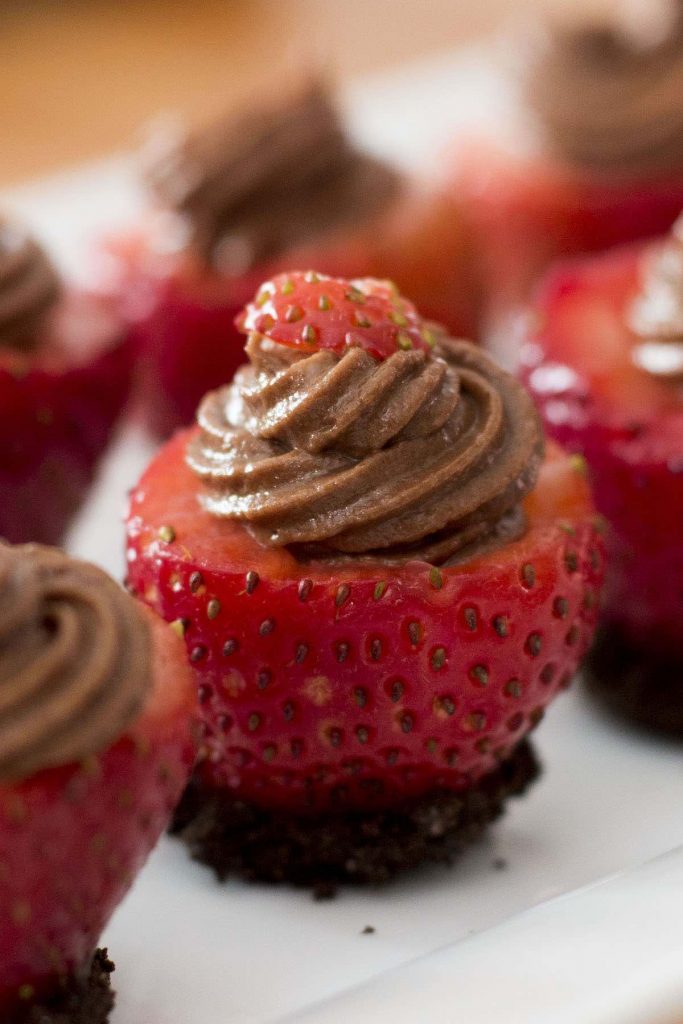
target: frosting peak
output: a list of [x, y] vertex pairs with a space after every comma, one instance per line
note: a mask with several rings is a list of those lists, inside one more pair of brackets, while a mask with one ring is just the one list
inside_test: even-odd
[[34, 348], [38, 341], [38, 327], [61, 295], [61, 285], [59, 275], [42, 247], [24, 231], [8, 221], [0, 219], [0, 346], [26, 350]]
[[224, 119], [192, 134], [182, 130], [152, 137], [146, 158], [146, 175], [149, 186], [161, 204], [181, 214], [189, 228], [190, 240], [202, 257], [224, 272], [242, 273], [257, 264], [273, 259], [288, 249], [380, 210], [397, 191], [400, 177], [387, 166], [355, 149], [346, 137], [338, 114], [320, 83], [314, 82], [300, 93], [269, 109], [260, 109]]
[[679, 0], [645, 0], [634, 12], [639, 16], [628, 21], [626, 4], [612, 4], [609, 17], [575, 24], [556, 22], [547, 25], [531, 54], [525, 82], [528, 103], [538, 116], [552, 146], [570, 162], [596, 170], [634, 176], [651, 173], [670, 173], [683, 167], [683, 3]]
[[652, 252], [646, 264], [642, 291], [630, 310], [630, 325], [639, 340], [633, 350], [633, 360], [639, 367], [652, 375], [662, 379], [683, 380], [683, 214], [674, 225], [670, 238]]
[[104, 573], [93, 565], [75, 560], [54, 549], [35, 545], [12, 547], [0, 543], [0, 781], [20, 780], [42, 769], [80, 761], [114, 743], [143, 706], [151, 683], [150, 642], [147, 627], [132, 599]]
[[252, 333], [246, 349], [251, 363], [240, 371], [232, 385], [207, 395], [197, 415], [201, 431], [189, 443], [186, 460], [205, 485], [201, 500], [211, 514], [243, 521], [263, 543], [289, 546], [298, 558], [376, 558], [386, 562], [418, 559], [450, 565], [521, 534], [525, 526], [519, 503], [535, 482], [543, 447], [542, 431], [531, 400], [522, 387], [470, 343], [443, 338], [431, 353], [423, 350], [397, 351], [380, 362], [362, 348], [302, 352]]

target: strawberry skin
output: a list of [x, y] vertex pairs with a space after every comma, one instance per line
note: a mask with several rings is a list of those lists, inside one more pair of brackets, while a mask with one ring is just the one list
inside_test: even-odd
[[209, 516], [197, 502], [196, 481], [183, 459], [189, 431], [171, 440], [150, 466], [132, 496], [128, 524], [128, 576], [131, 589], [183, 634], [195, 673], [203, 723], [202, 778], [260, 806], [304, 813], [340, 805], [358, 809], [385, 805], [438, 788], [464, 789], [497, 766], [540, 719], [547, 704], [569, 681], [593, 634], [603, 557], [586, 482], [567, 457], [554, 450], [547, 459], [538, 486], [525, 502], [531, 526], [524, 538], [462, 567], [438, 569], [417, 561], [402, 566], [298, 564], [287, 550], [261, 547], [241, 525]]
[[134, 345], [132, 334], [106, 298], [72, 294], [58, 319], [57, 352], [52, 342], [38, 355], [22, 355], [0, 350], [0, 432], [4, 440], [0, 454], [0, 536], [14, 543], [34, 541], [52, 545], [60, 542], [92, 483], [96, 467], [129, 395]]
[[647, 647], [661, 656], [679, 655], [683, 601], [681, 582], [683, 578], [683, 409], [675, 387], [658, 381], [636, 368], [629, 355], [633, 339], [626, 326], [628, 310], [639, 289], [642, 248], [631, 248], [558, 266], [541, 284], [529, 325], [529, 342], [522, 351], [522, 375], [539, 405], [548, 433], [570, 450], [581, 453], [587, 459], [596, 506], [612, 526], [607, 537], [609, 571], [607, 575], [604, 605], [604, 624], [613, 625], [636, 646]]
[[181, 646], [164, 623], [149, 615], [155, 651], [153, 692], [141, 714], [112, 747], [83, 764], [45, 770], [19, 783], [0, 785], [0, 1017], [49, 993], [60, 978], [86, 965], [113, 910], [121, 901], [166, 825], [186, 782], [195, 752], [189, 726], [196, 702]]

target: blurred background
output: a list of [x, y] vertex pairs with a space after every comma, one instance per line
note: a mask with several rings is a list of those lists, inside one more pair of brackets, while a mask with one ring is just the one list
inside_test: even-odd
[[510, 17], [551, 5], [577, 8], [591, 0], [0, 0], [0, 185], [10, 184], [133, 145], [147, 119], [163, 110], [178, 109], [193, 119], [208, 117], [258, 91], [275, 87], [280, 76], [293, 66], [325, 66], [334, 80], [361, 76], [456, 47], [495, 29]]

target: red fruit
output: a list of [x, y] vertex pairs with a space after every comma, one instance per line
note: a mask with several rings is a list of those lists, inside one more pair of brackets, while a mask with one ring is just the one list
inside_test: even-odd
[[434, 333], [425, 324], [412, 303], [400, 296], [391, 282], [367, 278], [350, 281], [340, 278], [333, 278], [311, 271], [281, 274], [261, 286], [255, 298], [238, 317], [237, 326], [245, 333], [256, 332], [277, 343], [309, 351], [327, 349], [339, 352], [349, 347], [363, 348], [378, 359], [384, 359], [400, 349], [415, 349], [429, 350], [434, 344]]
[[347, 806], [364, 808], [443, 787], [460, 790], [495, 768], [538, 721], [550, 699], [568, 683], [592, 635], [602, 566], [602, 541], [596, 532], [587, 484], [568, 459], [553, 449], [536, 488], [526, 501], [530, 529], [522, 539], [463, 566], [438, 569], [418, 560], [404, 565], [298, 563], [287, 550], [260, 546], [242, 525], [210, 516], [198, 505], [196, 480], [183, 459], [190, 431], [173, 438], [150, 466], [132, 496], [128, 526], [128, 581], [138, 595], [183, 633], [195, 672], [204, 725], [203, 776], [262, 806], [305, 812], [344, 799]]
[[454, 172], [452, 188], [461, 203], [473, 237], [477, 239], [483, 277], [482, 284], [495, 311], [528, 300], [530, 287], [549, 264], [560, 257], [597, 251], [667, 232], [683, 207], [683, 175], [645, 180], [615, 180], [587, 174], [538, 155], [516, 154], [488, 141], [473, 140]]
[[187, 779], [195, 752], [188, 726], [196, 703], [180, 646], [164, 623], [149, 615], [155, 649], [153, 690], [142, 713], [111, 748], [82, 764], [44, 770], [19, 783], [0, 785], [0, 1017], [50, 991], [60, 979], [87, 963], [113, 910], [121, 901], [167, 823]]
[[522, 373], [539, 406], [548, 432], [566, 447], [587, 457], [597, 508], [612, 524], [608, 537], [609, 565], [604, 606], [605, 623], [615, 626], [636, 645], [649, 646], [654, 655], [679, 654], [683, 608], [683, 406], [676, 388], [642, 372], [630, 358], [634, 338], [627, 326], [629, 308], [639, 290], [642, 249], [630, 249], [558, 266], [540, 286], [528, 332], [529, 343], [522, 352]]
[[71, 294], [60, 307], [51, 334], [40, 351], [27, 354], [0, 348], [0, 434], [3, 440], [0, 456], [0, 535], [13, 542], [36, 541], [49, 544], [59, 542], [87, 493], [100, 458], [127, 399], [130, 385], [133, 342], [131, 333], [106, 297]]

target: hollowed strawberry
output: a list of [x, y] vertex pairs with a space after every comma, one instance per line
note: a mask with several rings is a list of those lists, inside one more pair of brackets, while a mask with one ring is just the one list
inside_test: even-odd
[[[154, 646], [153, 689], [141, 713], [111, 747], [82, 763], [46, 769], [18, 782], [0, 782], [0, 1015], [4, 1021], [53, 1020], [42, 1007], [55, 1005], [55, 1021], [84, 988], [87, 1003], [73, 1012], [75, 1020], [104, 1020], [111, 1001], [104, 980], [111, 967], [101, 954], [96, 960], [88, 983], [89, 964], [96, 944], [109, 917], [126, 893], [166, 825], [184, 785], [195, 753], [189, 727], [196, 705], [180, 645], [164, 623], [150, 613], [148, 619]], [[93, 1018], [86, 1015], [92, 1004]]]
[[[585, 480], [569, 459], [553, 449], [526, 504], [530, 527], [523, 538], [466, 565], [440, 569], [418, 561], [403, 565], [298, 563], [287, 550], [263, 547], [241, 525], [213, 518], [197, 502], [195, 480], [183, 457], [189, 434], [183, 432], [161, 451], [132, 495], [128, 525], [128, 574], [130, 587], [183, 635], [196, 678], [204, 732], [199, 777], [204, 787], [268, 812], [310, 816], [401, 808], [408, 801], [443, 792], [467, 793], [506, 765], [552, 698], [569, 683], [593, 632], [603, 555]], [[280, 878], [285, 869], [259, 869], [253, 861], [250, 873]], [[335, 877], [364, 872], [357, 867], [330, 872]]]
[[96, 468], [129, 395], [134, 342], [129, 328], [105, 296], [72, 294], [63, 301], [39, 349], [28, 353], [0, 348], [0, 428], [4, 440], [0, 454], [0, 536], [14, 542], [35, 541], [58, 543], [81, 505], [92, 482]]
[[[603, 619], [611, 646], [630, 651], [634, 670], [647, 674], [648, 662], [658, 676], [681, 672], [672, 666], [680, 661], [680, 634], [683, 617], [683, 531], [683, 408], [676, 385], [658, 380], [638, 368], [631, 357], [635, 338], [628, 326], [630, 308], [640, 288], [643, 249], [630, 249], [561, 266], [551, 273], [540, 288], [529, 327], [529, 343], [523, 351], [523, 374], [537, 401], [549, 432], [567, 447], [586, 456], [598, 510], [609, 520], [608, 548], [610, 570], [607, 577]], [[628, 673], [624, 666], [619, 671], [624, 679]], [[669, 701], [669, 720], [675, 713]], [[649, 692], [654, 702], [654, 683]], [[683, 728], [683, 713], [678, 726]]]

